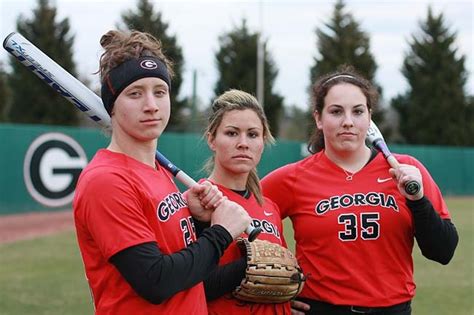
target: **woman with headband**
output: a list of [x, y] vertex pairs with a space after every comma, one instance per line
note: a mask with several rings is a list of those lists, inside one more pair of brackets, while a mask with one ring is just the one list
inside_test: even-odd
[[[424, 257], [446, 265], [453, 256], [458, 240], [458, 236], [445, 202], [438, 187], [424, 166], [412, 156], [396, 154], [401, 166], [396, 169], [390, 168], [383, 155], [365, 145], [365, 140], [371, 119], [371, 114], [377, 101], [377, 91], [369, 82], [348, 66], [339, 71], [322, 77], [312, 88], [314, 108], [313, 115], [317, 128], [310, 141], [308, 148], [312, 155], [300, 161], [275, 170], [262, 180], [263, 193], [278, 204], [283, 218], [290, 217], [295, 231], [296, 255], [301, 266], [308, 276], [305, 287], [293, 305], [293, 314], [362, 314], [411, 315], [411, 301], [415, 294], [412, 252], [415, 238]], [[413, 180], [421, 184], [421, 189], [415, 196], [405, 193], [404, 184]]]
[[[160, 42], [148, 34], [135, 31], [129, 34], [116, 31], [110, 31], [101, 37], [101, 45], [105, 50], [100, 60], [101, 94], [104, 105], [111, 117], [112, 131], [111, 141], [107, 148], [99, 150], [79, 178], [73, 205], [77, 237], [94, 303], [96, 314], [207, 314], [207, 306], [202, 282], [216, 267], [220, 257], [232, 241], [243, 232], [250, 222], [250, 218], [242, 207], [224, 197], [217, 187], [209, 182], [203, 182], [194, 186], [182, 195], [174, 183], [170, 174], [155, 161], [158, 140], [167, 125], [170, 115], [171, 64], [162, 52]], [[196, 238], [193, 219], [210, 222], [211, 226]]]

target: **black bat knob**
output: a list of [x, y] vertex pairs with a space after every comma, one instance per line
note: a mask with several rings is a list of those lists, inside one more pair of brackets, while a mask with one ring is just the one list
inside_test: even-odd
[[404, 187], [407, 194], [411, 195], [415, 195], [419, 192], [421, 188], [419, 183], [417, 181], [412, 180], [412, 181], [407, 182]]
[[251, 242], [255, 240], [262, 231], [263, 230], [259, 227], [252, 229], [252, 231], [248, 236], [248, 241]]

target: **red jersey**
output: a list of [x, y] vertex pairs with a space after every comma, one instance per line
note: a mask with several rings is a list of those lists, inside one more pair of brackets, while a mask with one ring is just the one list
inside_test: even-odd
[[123, 154], [115, 153], [105, 149], [99, 150], [88, 166], [83, 170], [77, 185], [73, 205], [77, 237], [85, 268], [85, 272], [90, 286], [97, 314], [207, 314], [207, 310], [204, 291], [202, 283], [178, 293], [160, 305], [154, 305], [137, 295], [115, 267], [109, 261], [111, 256], [129, 247], [147, 242], [157, 242], [160, 250], [164, 254], [170, 254], [184, 248], [196, 239], [190, 213], [187, 204], [168, 173], [158, 165], [155, 169]]
[[[370, 307], [379, 307], [395, 305], [412, 299], [415, 293], [412, 253], [414, 242], [414, 225], [412, 215], [389, 172], [389, 166], [383, 155], [379, 154], [349, 180], [343, 169], [328, 159], [323, 151], [297, 162], [284, 166], [272, 172], [261, 181], [265, 195], [278, 204], [283, 218], [290, 216], [295, 231], [296, 255], [299, 263], [308, 279], [300, 296], [339, 305], [358, 305]], [[439, 189], [423, 165], [415, 159], [406, 155], [395, 155], [400, 163], [415, 165], [422, 173], [424, 194], [431, 202], [442, 218], [449, 218], [448, 210]]]
[[[233, 191], [220, 185], [216, 184], [221, 192], [230, 200], [237, 203], [246, 209], [252, 220], [253, 227], [261, 227], [263, 232], [257, 237], [261, 240], [266, 240], [270, 242], [279, 244], [286, 247], [286, 243], [283, 237], [283, 230], [278, 207], [269, 198], [264, 198], [264, 205], [259, 205], [253, 194], [247, 199]], [[229, 293], [213, 301], [208, 302], [209, 315], [234, 315], [257, 314], [267, 315], [278, 314], [291, 314], [290, 303], [264, 304], [247, 303], [234, 298], [231, 293]], [[234, 241], [225, 251], [219, 262], [219, 265], [225, 265], [242, 257], [242, 254]], [[248, 237], [244, 232], [241, 237]]]

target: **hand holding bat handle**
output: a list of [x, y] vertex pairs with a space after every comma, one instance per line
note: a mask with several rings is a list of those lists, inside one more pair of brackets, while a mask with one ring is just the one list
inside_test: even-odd
[[[396, 169], [400, 167], [399, 163], [389, 150], [381, 133], [373, 121], [371, 121], [370, 126], [367, 132], [367, 141], [375, 147], [379, 151], [383, 154], [390, 166]], [[414, 180], [412, 180], [405, 183], [404, 186], [405, 192], [409, 195], [416, 195], [420, 191], [421, 187], [420, 183]]]
[[[413, 180], [409, 180], [411, 181], [407, 181], [404, 185], [405, 192], [409, 195], [416, 195], [420, 190], [420, 185], [417, 181]], [[393, 155], [390, 155], [390, 156], [386, 158], [391, 167], [395, 168], [396, 169], [400, 167], [400, 165]]]
[[[156, 151], [156, 159], [158, 163], [169, 171], [180, 181], [187, 187], [189, 188], [198, 183], [193, 179], [180, 169], [172, 163], [164, 156], [158, 151]], [[248, 236], [249, 243], [256, 239], [261, 232], [262, 231], [260, 227], [256, 228], [250, 225], [246, 228], [245, 232]]]

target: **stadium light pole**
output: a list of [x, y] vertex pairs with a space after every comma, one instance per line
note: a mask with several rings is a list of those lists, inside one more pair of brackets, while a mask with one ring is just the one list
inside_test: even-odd
[[259, 16], [260, 28], [257, 39], [257, 72], [256, 93], [257, 99], [262, 106], [264, 106], [264, 79], [265, 81], [264, 74], [264, 54], [263, 29], [263, 1], [261, 0], [259, 2]]
[[197, 132], [197, 118], [198, 120], [197, 113], [197, 70], [195, 69], [193, 70], [192, 83], [192, 92], [191, 113], [191, 131], [193, 132]]

